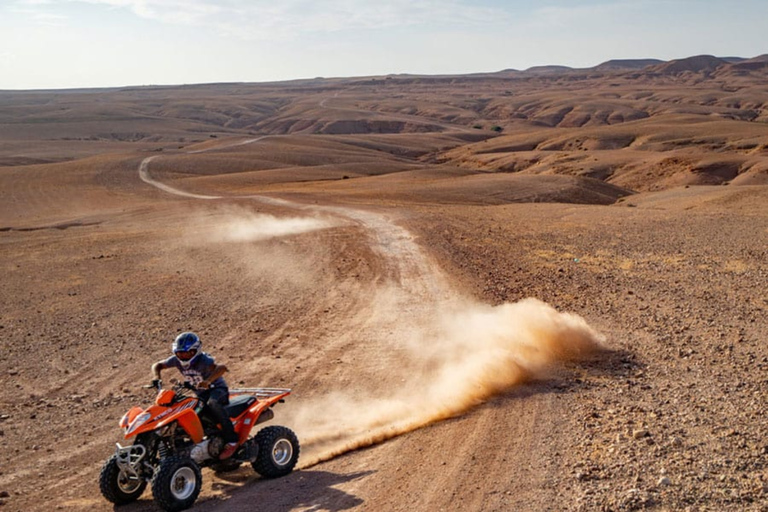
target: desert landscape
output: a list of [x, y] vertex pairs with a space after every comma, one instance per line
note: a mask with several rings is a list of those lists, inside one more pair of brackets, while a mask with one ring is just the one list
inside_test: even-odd
[[[4, 276], [0, 296], [0, 501], [2, 510], [112, 510], [99, 491], [99, 471], [123, 436], [117, 422], [131, 406], [152, 403], [150, 364], [169, 355], [173, 337], [188, 329], [200, 334], [205, 350], [229, 367], [229, 386], [280, 386], [294, 390], [271, 421], [295, 429], [303, 446], [297, 472], [275, 480], [261, 479], [246, 465], [232, 472], [203, 471], [203, 489], [193, 511], [608, 510], [768, 511], [768, 57], [722, 58], [705, 55], [670, 61], [616, 60], [586, 70], [553, 66], [470, 75], [396, 75], [275, 82], [0, 92], [0, 247]], [[149, 492], [119, 510], [158, 510]]]

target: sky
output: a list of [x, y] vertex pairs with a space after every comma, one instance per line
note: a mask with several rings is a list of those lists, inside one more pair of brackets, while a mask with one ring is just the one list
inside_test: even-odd
[[768, 0], [288, 0], [0, 0], [0, 89], [40, 89], [227, 82], [259, 82], [319, 77], [343, 77], [394, 74], [459, 74], [552, 65], [590, 67], [611, 59], [654, 58], [668, 60], [703, 54], [750, 57], [768, 53]]

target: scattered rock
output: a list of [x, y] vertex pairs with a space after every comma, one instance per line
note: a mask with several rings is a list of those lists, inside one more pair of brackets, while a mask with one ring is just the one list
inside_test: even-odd
[[632, 438], [638, 440], [647, 437], [650, 435], [649, 431], [645, 429], [636, 429], [632, 431]]

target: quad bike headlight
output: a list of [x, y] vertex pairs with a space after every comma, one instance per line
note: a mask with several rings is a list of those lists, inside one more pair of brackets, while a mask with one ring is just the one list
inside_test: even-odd
[[128, 420], [129, 414], [127, 411], [122, 417], [119, 422], [119, 424], [120, 428], [124, 429], [124, 430], [128, 428], [129, 425]]
[[126, 434], [131, 432], [136, 429], [147, 421], [151, 416], [151, 414], [145, 412], [136, 417], [127, 429]]

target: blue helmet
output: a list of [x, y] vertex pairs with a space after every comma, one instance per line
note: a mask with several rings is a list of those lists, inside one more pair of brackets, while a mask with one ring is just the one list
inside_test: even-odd
[[198, 336], [192, 332], [184, 332], [176, 337], [172, 345], [172, 351], [182, 365], [186, 368], [201, 352], [201, 342]]

